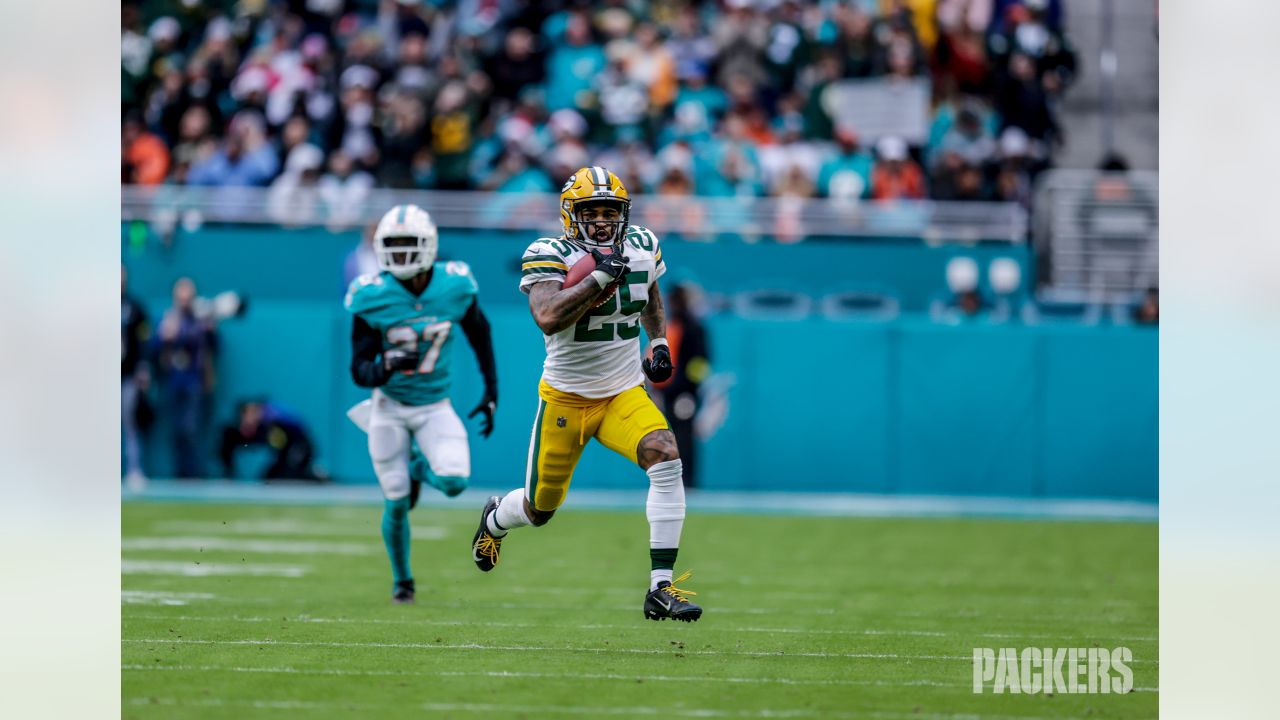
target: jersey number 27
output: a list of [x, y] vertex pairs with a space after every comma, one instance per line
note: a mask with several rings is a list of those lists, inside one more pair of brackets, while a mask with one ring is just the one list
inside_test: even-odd
[[[416, 370], [402, 371], [407, 375], [432, 373], [439, 358], [441, 348], [451, 331], [452, 321], [441, 321], [424, 326], [421, 333], [422, 342], [430, 344], [426, 352], [422, 354], [421, 362]], [[386, 338], [389, 343], [416, 352], [418, 348], [418, 333], [410, 326], [395, 326], [387, 330]]]

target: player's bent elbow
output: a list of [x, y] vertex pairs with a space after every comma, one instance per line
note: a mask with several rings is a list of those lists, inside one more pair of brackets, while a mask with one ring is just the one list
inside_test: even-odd
[[553, 335], [564, 329], [558, 321], [559, 319], [549, 313], [537, 312], [535, 310], [534, 316], [535, 322], [545, 335]]

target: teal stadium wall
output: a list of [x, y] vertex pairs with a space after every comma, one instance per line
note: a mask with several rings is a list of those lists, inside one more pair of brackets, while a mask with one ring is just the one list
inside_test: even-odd
[[[1146, 327], [932, 323], [921, 311], [941, 285], [946, 261], [959, 253], [976, 257], [982, 265], [995, 256], [1013, 257], [1029, 268], [1026, 249], [989, 246], [932, 248], [917, 243], [707, 244], [670, 241], [663, 247], [673, 274], [693, 278], [712, 291], [725, 292], [772, 284], [811, 292], [875, 286], [896, 289], [907, 313], [884, 322], [750, 320], [724, 314], [708, 318], [717, 375], [731, 381], [728, 417], [702, 448], [702, 486], [717, 489], [1156, 499], [1157, 493], [1157, 332]], [[178, 275], [193, 276], [204, 296], [234, 288], [252, 298], [247, 316], [223, 323], [214, 424], [229, 420], [236, 398], [264, 394], [302, 414], [312, 428], [324, 466], [341, 482], [373, 482], [363, 434], [346, 419], [343, 411], [366, 395], [347, 374], [349, 318], [341, 306], [343, 258], [358, 240], [358, 233], [210, 226], [162, 244], [141, 226], [124, 225], [123, 259], [130, 272], [130, 287], [155, 317], [168, 305], [169, 286]], [[544, 347], [517, 286], [519, 256], [530, 238], [527, 233], [445, 233], [441, 254], [471, 263], [481, 286], [481, 300], [493, 323], [502, 393], [495, 432], [488, 441], [473, 435], [473, 485], [497, 487], [521, 484]], [[575, 487], [642, 488], [644, 478], [623, 460], [593, 444], [574, 477]], [[463, 416], [479, 398], [481, 384], [468, 346], [459, 342], [454, 402]], [[148, 470], [163, 477], [171, 466], [163, 421], [148, 448]]]

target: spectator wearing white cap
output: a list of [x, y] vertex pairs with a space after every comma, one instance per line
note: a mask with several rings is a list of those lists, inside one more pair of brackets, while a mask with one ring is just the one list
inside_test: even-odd
[[301, 143], [290, 150], [281, 173], [272, 183], [268, 195], [268, 212], [275, 221], [288, 225], [302, 223], [316, 216], [319, 207], [318, 183], [324, 163], [324, 150], [310, 143]]
[[1015, 202], [1030, 210], [1033, 195], [1032, 180], [1035, 164], [1031, 142], [1020, 128], [1010, 126], [1000, 136], [998, 155], [999, 161], [995, 177], [993, 192], [995, 201]]
[[330, 227], [345, 227], [357, 221], [364, 203], [375, 184], [373, 176], [357, 167], [353, 159], [339, 148], [330, 154], [327, 171], [319, 180], [319, 193], [327, 208]]
[[918, 164], [909, 157], [907, 144], [902, 138], [895, 136], [883, 136], [876, 144], [877, 161], [872, 172], [872, 198], [878, 200], [921, 199], [925, 198], [925, 186], [924, 175]]

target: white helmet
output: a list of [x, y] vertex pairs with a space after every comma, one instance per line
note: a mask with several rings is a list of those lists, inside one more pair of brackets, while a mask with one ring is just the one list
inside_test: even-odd
[[[400, 279], [407, 279], [431, 267], [437, 257], [438, 241], [437, 227], [425, 210], [413, 204], [396, 205], [384, 215], [377, 226], [374, 237], [374, 248], [379, 267]], [[387, 245], [387, 240], [393, 238], [413, 238], [417, 245]]]

